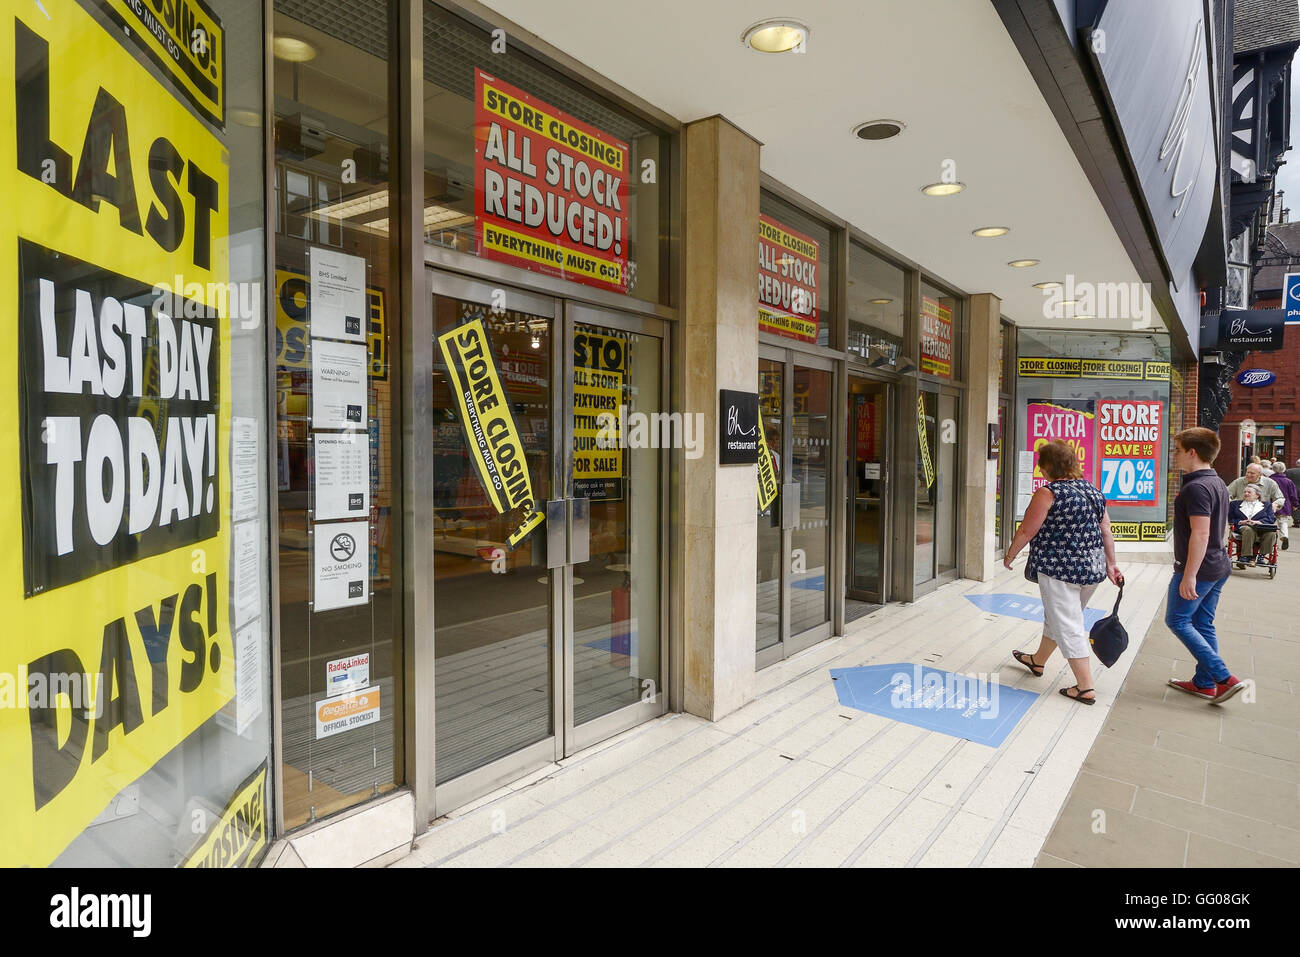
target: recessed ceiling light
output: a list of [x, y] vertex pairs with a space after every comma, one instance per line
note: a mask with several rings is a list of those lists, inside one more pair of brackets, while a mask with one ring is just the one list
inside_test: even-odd
[[962, 191], [965, 187], [964, 183], [956, 182], [941, 182], [927, 185], [921, 188], [922, 193], [931, 196], [946, 196], [953, 195]]
[[1035, 288], [1044, 289], [1055, 288], [1061, 286], [1061, 283], [1056, 281], [1046, 281], [1033, 284]]
[[1078, 299], [1063, 299], [1059, 301], [1058, 305], [1073, 305], [1077, 303]]
[[875, 298], [870, 300], [871, 303], [876, 304], [888, 304], [894, 301], [892, 298]]
[[306, 62], [315, 58], [317, 52], [314, 46], [302, 39], [290, 36], [275, 36], [273, 42], [273, 51], [276, 58], [291, 62]]
[[1014, 268], [1022, 268], [1034, 266], [1039, 264], [1041, 260], [1033, 259], [1020, 259], [1016, 260], [1008, 261], [1007, 265]]
[[805, 48], [810, 31], [806, 25], [791, 19], [780, 18], [762, 21], [751, 26], [742, 35], [743, 42], [756, 51], [764, 53], [783, 53], [790, 52], [798, 48]]
[[978, 237], [999, 237], [1009, 233], [1009, 227], [1001, 226], [986, 226], [972, 230], [972, 234]]
[[1078, 319], [1095, 319], [1097, 316], [1090, 314], [1077, 314], [1072, 317]]
[[856, 137], [865, 140], [882, 140], [894, 137], [905, 129], [905, 124], [901, 121], [890, 119], [878, 119], [863, 123], [854, 128], [853, 132]]

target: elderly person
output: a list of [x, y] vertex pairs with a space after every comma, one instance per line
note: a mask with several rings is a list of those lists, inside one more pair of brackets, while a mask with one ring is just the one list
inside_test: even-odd
[[1044, 631], [1038, 648], [1032, 655], [1013, 650], [1013, 657], [1040, 678], [1053, 651], [1060, 646], [1077, 682], [1072, 688], [1060, 688], [1060, 694], [1089, 706], [1096, 701], [1091, 672], [1091, 649], [1082, 611], [1099, 583], [1108, 577], [1118, 585], [1122, 582], [1104, 498], [1096, 487], [1082, 478], [1076, 451], [1062, 439], [1045, 443], [1038, 451], [1038, 467], [1050, 481], [1034, 493], [1022, 522], [1003, 560], [1006, 569], [1027, 543], [1030, 548], [1025, 577], [1038, 583], [1044, 607]]
[[1231, 502], [1228, 515], [1234, 534], [1241, 535], [1241, 550], [1237, 567], [1254, 567], [1257, 563], [1255, 552], [1257, 545], [1259, 550], [1258, 565], [1268, 566], [1277, 532], [1277, 523], [1270, 504], [1261, 500], [1261, 489], [1256, 484], [1246, 485], [1242, 500]]
[[1273, 480], [1282, 492], [1284, 501], [1274, 509], [1281, 540], [1281, 547], [1285, 550], [1289, 548], [1289, 529], [1297, 512], [1300, 512], [1300, 492], [1285, 467], [1285, 463], [1279, 460], [1273, 463]]
[[1228, 487], [1229, 498], [1233, 500], [1239, 500], [1243, 498], [1243, 491], [1247, 485], [1252, 484], [1260, 486], [1261, 498], [1275, 507], [1282, 499], [1282, 492], [1272, 478], [1265, 476], [1262, 466], [1258, 464], [1252, 463], [1245, 469], [1245, 475], [1233, 481]]

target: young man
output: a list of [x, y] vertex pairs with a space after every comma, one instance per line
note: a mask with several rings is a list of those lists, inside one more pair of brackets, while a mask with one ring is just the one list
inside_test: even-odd
[[1167, 596], [1166, 624], [1198, 661], [1192, 680], [1169, 679], [1169, 685], [1218, 705], [1243, 690], [1244, 684], [1234, 676], [1219, 655], [1214, 616], [1221, 590], [1231, 570], [1223, 539], [1229, 505], [1228, 490], [1211, 465], [1220, 450], [1220, 440], [1215, 432], [1200, 427], [1183, 430], [1174, 436], [1174, 463], [1183, 473], [1181, 489], [1175, 501], [1174, 534], [1174, 570]]

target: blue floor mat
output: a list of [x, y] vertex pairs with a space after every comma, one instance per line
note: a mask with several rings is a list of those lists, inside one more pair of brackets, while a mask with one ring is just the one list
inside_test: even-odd
[[840, 704], [901, 722], [992, 747], [998, 747], [1038, 697], [1036, 693], [997, 684], [987, 676], [961, 675], [910, 663], [895, 663], [830, 670]]
[[[1042, 601], [1038, 598], [1021, 594], [996, 593], [992, 594], [965, 595], [966, 599], [982, 610], [1001, 615], [1039, 622], [1044, 620]], [[1084, 625], [1086, 630], [1090, 630], [1095, 622], [1107, 616], [1109, 612], [1100, 609], [1086, 608], [1084, 612]]]

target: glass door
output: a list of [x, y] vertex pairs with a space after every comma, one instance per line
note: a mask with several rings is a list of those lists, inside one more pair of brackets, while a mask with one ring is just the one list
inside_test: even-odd
[[831, 635], [829, 578], [831, 527], [831, 496], [833, 367], [830, 362], [788, 351], [760, 345], [759, 392], [765, 438], [771, 451], [780, 493], [767, 510], [759, 509], [756, 578], [756, 652], [760, 669]]
[[664, 582], [665, 450], [681, 438], [682, 417], [661, 416], [666, 349], [664, 324], [435, 272], [432, 276], [435, 336], [434, 409], [435, 727], [437, 806], [445, 810], [664, 711]]
[[564, 381], [571, 384], [566, 401], [563, 478], [573, 522], [570, 561], [562, 570], [566, 625], [564, 646], [565, 750], [566, 755], [666, 711], [663, 664], [666, 659], [663, 542], [667, 511], [666, 449], [684, 443], [684, 417], [659, 414], [665, 406], [666, 328], [661, 322], [570, 303], [565, 312], [571, 364]]
[[846, 610], [846, 620], [856, 617], [887, 601], [886, 544], [889, 540], [887, 503], [889, 468], [886, 424], [890, 409], [890, 388], [887, 384], [851, 376], [848, 389], [849, 405], [847, 421], [846, 539], [848, 579], [846, 585], [846, 599], [858, 606]]
[[433, 492], [435, 767], [438, 809], [451, 808], [563, 755], [555, 718], [560, 699], [557, 622], [563, 604], [561, 576], [548, 567], [548, 529], [524, 526], [537, 506], [543, 508], [559, 483], [554, 437], [562, 428], [562, 311], [560, 301], [433, 272], [434, 347], [433, 400]]

